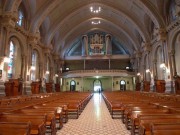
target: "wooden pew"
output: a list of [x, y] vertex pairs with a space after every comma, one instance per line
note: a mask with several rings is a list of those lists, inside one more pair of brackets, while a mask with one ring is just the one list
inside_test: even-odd
[[0, 121], [3, 122], [25, 122], [25, 123], [30, 121], [31, 123], [31, 129], [30, 134], [39, 135], [45, 135], [46, 129], [45, 124], [47, 120], [47, 116], [46, 114], [42, 115], [32, 115], [28, 114], [30, 115], [13, 114], [1, 114], [0, 117]]
[[55, 90], [56, 92], [60, 92], [60, 85], [61, 84], [57, 83], [55, 85]]
[[32, 82], [31, 85], [31, 90], [32, 94], [39, 94], [41, 89], [41, 81], [37, 81], [39, 82]]
[[[131, 132], [133, 134], [134, 134], [136, 129], [138, 129], [139, 125], [139, 122], [138, 115], [143, 115], [158, 114], [164, 114], [168, 113], [166, 114], [170, 113], [169, 110], [165, 109], [166, 110], [158, 109], [154, 109], [150, 108], [148, 109], [144, 109], [136, 111], [138, 110], [136, 110], [131, 112], [130, 120]], [[130, 125], [126, 125], [127, 129], [129, 126]]]
[[150, 134], [151, 130], [150, 130], [151, 128], [150, 127], [151, 125], [149, 124], [154, 123], [159, 123], [160, 125], [160, 123], [164, 124], [162, 123], [168, 123], [168, 121], [170, 125], [170, 123], [179, 122], [180, 122], [180, 115], [176, 114], [178, 115], [172, 114], [153, 114], [151, 115], [140, 115], [139, 118], [139, 134], [142, 135], [146, 134]]
[[31, 125], [31, 123], [29, 122], [25, 123], [19, 122], [12, 122], [14, 123], [10, 122], [12, 123], [8, 122], [0, 122], [0, 135], [30, 135]]
[[169, 134], [175, 135], [179, 135], [180, 133], [180, 123], [151, 123], [150, 125], [150, 129], [151, 135], [161, 135], [159, 134], [164, 135], [171, 135]]
[[180, 77], [178, 75], [175, 79], [175, 92], [176, 94], [180, 94]]
[[150, 90], [150, 82], [148, 81], [144, 81], [143, 84], [143, 91], [149, 92]]
[[156, 92], [161, 93], [165, 93], [165, 83], [166, 85], [165, 80], [155, 80], [155, 84]]
[[24, 108], [24, 109], [13, 111], [12, 115], [13, 114], [17, 114], [28, 115], [35, 114], [33, 115], [38, 115], [42, 116], [45, 112], [47, 116], [47, 119], [45, 123], [46, 128], [49, 129], [50, 129], [51, 135], [55, 135], [56, 133], [56, 116], [57, 112], [55, 109], [55, 111], [43, 109], [44, 110], [34, 109], [30, 109]]
[[53, 83], [51, 82], [47, 83], [46, 84], [46, 92], [49, 93], [53, 92]]

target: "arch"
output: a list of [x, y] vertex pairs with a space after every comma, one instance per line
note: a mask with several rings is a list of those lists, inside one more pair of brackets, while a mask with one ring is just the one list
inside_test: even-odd
[[5, 2], [3, 10], [6, 11], [11, 11], [9, 12], [17, 11], [17, 10], [19, 6], [22, 1], [23, 0], [6, 0], [6, 2]]
[[[128, 14], [128, 15], [121, 10], [113, 7], [110, 7], [107, 3], [107, 5], [104, 3], [95, 3], [105, 8], [111, 8], [113, 13], [117, 13], [117, 14], [131, 22], [133, 24], [140, 34], [144, 41], [147, 41], [151, 38], [149, 38], [147, 33], [146, 33], [144, 28], [141, 26], [144, 25], [137, 22], [139, 21], [136, 21], [134, 17], [130, 14]], [[54, 23], [52, 28], [48, 31], [50, 31], [46, 37], [45, 39], [47, 39], [46, 43], [49, 44], [56, 32], [59, 28], [62, 28], [62, 24], [66, 24], [67, 21], [74, 16], [78, 16], [76, 15], [85, 9], [90, 8], [88, 7], [92, 4], [88, 4], [84, 6], [81, 6], [78, 10], [74, 11], [64, 18], [62, 21], [60, 20], [61, 18]]]
[[156, 7], [154, 7], [156, 6], [152, 4], [151, 1], [147, 0], [136, 0], [136, 2], [140, 4], [140, 5], [149, 16], [154, 23], [158, 28], [164, 28], [165, 27], [165, 23], [162, 17], [159, 13]]
[[168, 34], [172, 36], [168, 36], [171, 38], [168, 40], [168, 45], [170, 45], [169, 48], [169, 50], [174, 50], [175, 49], [175, 45], [174, 47], [176, 39], [180, 32], [179, 30], [180, 28], [180, 24], [177, 28], [176, 26], [176, 29], [175, 29]]
[[[75, 35], [78, 36], [84, 32], [82, 31], [87, 31], [86, 30], [87, 29], [91, 29], [92, 26], [89, 26], [85, 27], [85, 30], [83, 30], [81, 27], [82, 24], [80, 24], [73, 28], [70, 32], [69, 30], [68, 36], [67, 34], [66, 36], [63, 40], [62, 38], [61, 41], [65, 41], [66, 38], [73, 33], [73, 32], [77, 34]], [[134, 49], [137, 50], [138, 50], [139, 46], [138, 48], [139, 43], [134, 39], [137, 39], [133, 36], [129, 36], [132, 34], [130, 34], [124, 31], [127, 31], [125, 30], [120, 29], [121, 32], [125, 35], [127, 36], [125, 37], [129, 37], [128, 38], [132, 44]], [[108, 27], [106, 26], [102, 27], [102, 25], [96, 28], [107, 29], [108, 29], [108, 31], [112, 32], [112, 29], [115, 31], [117, 31], [119, 27], [115, 25], [113, 28], [112, 27]], [[67, 46], [62, 48], [65, 50], [70, 46], [66, 45]], [[86, 22], [88, 21], [84, 22], [84, 23], [88, 23]], [[107, 22], [110, 23], [112, 22]], [[129, 42], [128, 40], [127, 42]]]
[[37, 14], [36, 12], [36, 14], [32, 19], [32, 23], [30, 25], [30, 32], [32, 33], [36, 33], [36, 32], [39, 28], [42, 23], [50, 12], [57, 6], [60, 1], [61, 0], [57, 0], [51, 1], [53, 0], [49, 0], [42, 6], [40, 12], [39, 10]]
[[[85, 31], [81, 32], [83, 33], [87, 33], [93, 31], [103, 31], [107, 33], [109, 33], [113, 35], [118, 39], [120, 40], [123, 45], [126, 45], [126, 47], [130, 53], [131, 54], [133, 53], [133, 49], [132, 49], [133, 47], [129, 42], [127, 46], [126, 43], [127, 45], [127, 40], [125, 40], [125, 35], [123, 35], [119, 33], [118, 34], [110, 30], [113, 30], [111, 29], [108, 30], [106, 27], [106, 29], [96, 28], [92, 28], [90, 29], [89, 29]], [[59, 44], [56, 49], [57, 52], [60, 52], [61, 56], [61, 57], [65, 57], [63, 56], [66, 52], [67, 51], [69, 50], [67, 50], [68, 48], [67, 46], [67, 49], [66, 50], [66, 46], [64, 49], [64, 51], [60, 48], [65, 46], [65, 43], [64, 41], [63, 43], [61, 39], [58, 40], [60, 41], [57, 41]], [[68, 42], [66, 42], [67, 45], [72, 45], [73, 42], [78, 38], [79, 34], [76, 34], [78, 35], [74, 35], [71, 39], [68, 39]], [[118, 38], [121, 37], [122, 37], [122, 39]]]

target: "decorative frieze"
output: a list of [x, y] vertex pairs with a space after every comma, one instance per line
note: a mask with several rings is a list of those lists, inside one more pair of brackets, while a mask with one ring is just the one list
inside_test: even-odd
[[26, 36], [28, 36], [29, 32], [27, 31], [22, 27], [16, 25], [15, 28], [16, 31], [21, 33]]
[[172, 30], [180, 25], [180, 19], [175, 20], [177, 21], [171, 22], [171, 23], [167, 28], [167, 32], [173, 31]]

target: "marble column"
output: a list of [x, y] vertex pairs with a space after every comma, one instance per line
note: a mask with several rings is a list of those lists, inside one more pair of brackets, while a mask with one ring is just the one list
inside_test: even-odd
[[87, 56], [88, 54], [88, 36], [87, 35], [83, 35], [82, 38], [82, 56]]
[[157, 70], [157, 59], [154, 59], [153, 62], [153, 68], [154, 66], [153, 70], [154, 72], [153, 71], [154, 75], [154, 79], [157, 80], [158, 79]]
[[175, 50], [171, 50], [171, 54], [170, 52], [171, 56], [171, 59], [173, 71], [173, 76], [177, 76], [176, 62], [175, 59]]
[[106, 48], [106, 55], [112, 55], [112, 46], [111, 35], [107, 34], [105, 38]]

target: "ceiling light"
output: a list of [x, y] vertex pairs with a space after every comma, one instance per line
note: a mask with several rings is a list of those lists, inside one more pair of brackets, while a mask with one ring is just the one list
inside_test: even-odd
[[91, 6], [90, 8], [90, 12], [95, 13], [99, 13], [101, 11], [101, 7], [95, 7]]
[[46, 74], [49, 74], [49, 71], [46, 71]]
[[165, 68], [165, 66], [166, 68], [165, 63], [161, 63], [163, 64], [160, 64], [160, 68]]
[[34, 71], [36, 69], [35, 66], [31, 66], [31, 70]]
[[138, 71], [137, 76], [140, 76], [140, 73]]
[[10, 62], [10, 58], [9, 57], [5, 57], [4, 60], [5, 63], [9, 63]]
[[92, 21], [91, 24], [96, 25], [100, 24], [102, 22], [99, 20], [94, 20], [96, 21]]
[[146, 73], [149, 73], [150, 71], [150, 69], [146, 69]]

